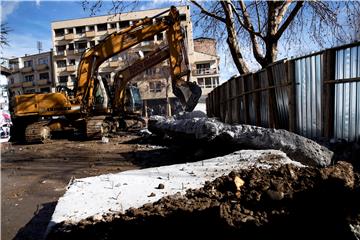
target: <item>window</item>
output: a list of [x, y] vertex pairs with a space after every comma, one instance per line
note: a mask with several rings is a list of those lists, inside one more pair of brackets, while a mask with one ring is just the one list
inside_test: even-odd
[[80, 34], [85, 32], [85, 26], [79, 26], [81, 27], [76, 27], [75, 29], [77, 34]]
[[28, 93], [35, 93], [35, 89], [28, 89], [23, 92], [30, 94]]
[[58, 79], [60, 83], [67, 83], [68, 81], [68, 76], [59, 76]]
[[196, 69], [209, 69], [210, 67], [210, 63], [205, 63], [201, 64], [196, 64]]
[[70, 75], [70, 78], [71, 82], [75, 83], [76, 81], [76, 76], [74, 75]]
[[64, 29], [56, 29], [54, 30], [55, 34], [56, 37], [63, 36], [65, 33]]
[[41, 58], [39, 59], [38, 60], [38, 64], [48, 64], [48, 58]]
[[110, 29], [116, 29], [116, 23], [110, 23]]
[[85, 41], [79, 41], [74, 44], [76, 44], [76, 48], [80, 50], [83, 50], [87, 48], [87, 42]]
[[121, 28], [125, 28], [130, 26], [130, 21], [120, 21], [119, 24], [120, 29]]
[[66, 50], [66, 45], [61, 45], [63, 46], [56, 46], [58, 56], [59, 55], [63, 55], [65, 50]]
[[59, 60], [55, 63], [57, 63], [57, 67], [59, 68], [63, 68], [66, 67], [66, 60]]
[[213, 87], [217, 87], [219, 84], [219, 78], [217, 77], [213, 77], [212, 79]]
[[47, 88], [40, 88], [40, 92], [45, 93], [49, 93], [50, 91], [50, 87], [45, 87]]
[[32, 67], [33, 65], [33, 61], [31, 60], [27, 60], [29, 61], [24, 61], [24, 67]]
[[145, 74], [149, 76], [152, 76], [156, 74], [156, 68], [149, 68], [145, 70]]
[[149, 88], [150, 92], [157, 93], [157, 92], [161, 92], [161, 82], [159, 81], [155, 81], [157, 82], [149, 82]]
[[68, 34], [72, 34], [73, 32], [73, 28], [68, 28], [67, 30]]
[[49, 79], [49, 73], [47, 72], [43, 73], [40, 73], [39, 76], [40, 81], [42, 79]]
[[69, 61], [69, 65], [75, 65], [76, 64], [75, 59], [70, 59]]
[[24, 76], [25, 83], [26, 82], [30, 82], [34, 81], [34, 75], [26, 75], [28, 76]]
[[68, 50], [74, 50], [74, 44], [72, 43], [68, 45]]
[[205, 88], [211, 88], [212, 87], [211, 78], [205, 78]]
[[104, 24], [98, 24], [97, 26], [97, 30], [100, 31], [106, 31], [107, 29], [107, 24], [106, 23]]
[[90, 25], [92, 26], [88, 26], [88, 31], [94, 31], [95, 29], [94, 25]]
[[205, 88], [204, 78], [198, 78], [198, 84], [201, 88]]
[[158, 35], [157, 33], [157, 40], [159, 41], [163, 40], [163, 33], [159, 33]]
[[180, 14], [180, 21], [186, 21], [186, 14]]

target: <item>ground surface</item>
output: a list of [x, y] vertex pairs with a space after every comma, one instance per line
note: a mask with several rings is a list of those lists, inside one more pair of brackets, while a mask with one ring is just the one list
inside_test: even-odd
[[[228, 146], [222, 146], [217, 143], [182, 143], [152, 138], [144, 139], [134, 135], [124, 135], [120, 134], [110, 139], [109, 144], [95, 141], [55, 140], [46, 144], [28, 145], [1, 143], [1, 235], [1, 239], [41, 239], [48, 223], [55, 208], [58, 198], [64, 194], [67, 185], [73, 177], [79, 178], [127, 170], [167, 165], [201, 160], [224, 155], [239, 149], [232, 149]], [[338, 153], [351, 152], [351, 155], [336, 154], [336, 160], [349, 160], [358, 163], [358, 148], [347, 150], [346, 146], [336, 149]], [[199, 220], [207, 219], [208, 214], [213, 215], [212, 209], [198, 216]], [[334, 196], [341, 196], [342, 191], [333, 193], [329, 197], [337, 200]], [[154, 221], [153, 229], [163, 228]], [[201, 201], [210, 202], [206, 198], [197, 198]], [[155, 204], [149, 211], [159, 208]], [[187, 206], [185, 201], [179, 205]], [[246, 212], [255, 210], [245, 208]], [[177, 208], [177, 200], [173, 205]], [[359, 167], [354, 165], [358, 172]], [[169, 212], [173, 211], [170, 205]], [[205, 224], [205, 229], [210, 229]], [[330, 204], [336, 204], [332, 200]], [[212, 208], [217, 212], [218, 208]], [[220, 218], [214, 218], [215, 222]], [[344, 205], [349, 203], [340, 202]], [[239, 212], [240, 216], [244, 209]], [[189, 216], [185, 214], [182, 218]], [[224, 229], [228, 229], [227, 224]]]
[[72, 177], [79, 178], [114, 172], [185, 162], [200, 160], [204, 156], [204, 152], [196, 147], [185, 150], [180, 146], [161, 147], [156, 143], [143, 142], [137, 135], [124, 135], [110, 138], [110, 142], [105, 144], [100, 141], [85, 141], [55, 140], [46, 144], [23, 145], [7, 143], [1, 143], [1, 189], [2, 195], [1, 208], [1, 239], [40, 239], [50, 219], [56, 205], [58, 198], [64, 194], [66, 186]]

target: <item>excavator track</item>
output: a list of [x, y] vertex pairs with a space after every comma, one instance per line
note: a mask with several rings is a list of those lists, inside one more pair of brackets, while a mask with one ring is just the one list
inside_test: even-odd
[[50, 138], [51, 137], [50, 132], [50, 128], [47, 126], [48, 122], [48, 121], [39, 121], [41, 122], [36, 122], [28, 125], [25, 130], [25, 138], [26, 142], [31, 143], [36, 143], [40, 142], [43, 143], [47, 142]]
[[86, 120], [86, 137], [89, 139], [101, 139], [108, 131], [108, 125], [104, 118], [102, 117], [93, 117], [95, 118], [90, 118]]

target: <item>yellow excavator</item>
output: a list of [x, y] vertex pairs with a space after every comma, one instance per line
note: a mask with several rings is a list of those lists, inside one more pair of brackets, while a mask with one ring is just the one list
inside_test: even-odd
[[[27, 142], [43, 142], [49, 138], [51, 131], [62, 131], [72, 127], [83, 131], [88, 138], [99, 138], [114, 118], [114, 113], [123, 114], [125, 109], [123, 104], [126, 97], [126, 84], [128, 80], [116, 83], [114, 99], [105, 99], [107, 95], [104, 83], [97, 76], [97, 70], [102, 63], [113, 56], [130, 48], [143, 41], [161, 32], [166, 31], [170, 72], [172, 83], [172, 89], [174, 94], [181, 102], [185, 111], [193, 111], [201, 95], [201, 90], [199, 86], [189, 81], [190, 71], [188, 67], [187, 55], [185, 53], [184, 34], [180, 24], [179, 12], [173, 5], [170, 9], [150, 18], [145, 18], [133, 25], [123, 30], [110, 35], [98, 44], [84, 52], [80, 61], [77, 76], [77, 84], [72, 93], [64, 88], [60, 92], [44, 94], [28, 94], [16, 96], [13, 102], [13, 114], [14, 130], [24, 136]], [[168, 11], [168, 15], [162, 16]]]

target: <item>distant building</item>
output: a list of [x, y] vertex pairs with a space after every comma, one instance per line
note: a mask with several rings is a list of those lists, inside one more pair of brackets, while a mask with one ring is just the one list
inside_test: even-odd
[[23, 57], [9, 59], [9, 66], [11, 73], [8, 77], [9, 86], [9, 90], [12, 95], [16, 95], [30, 93], [47, 93], [52, 92], [52, 89], [55, 85], [53, 79], [52, 52], [53, 51], [47, 52], [31, 55], [26, 55]]
[[[169, 8], [163, 8], [141, 11], [137, 11], [115, 15], [98, 16], [94, 17], [74, 19], [70, 20], [56, 21], [51, 24], [52, 32], [52, 40], [54, 52], [54, 73], [56, 85], [63, 85], [73, 89], [77, 75], [77, 68], [83, 52], [90, 47], [94, 46], [111, 33], [118, 31], [131, 25], [137, 21], [144, 18], [153, 16]], [[219, 85], [219, 58], [216, 53], [216, 43], [214, 39], [204, 38], [200, 38], [193, 40], [192, 25], [189, 6], [178, 6], [182, 27], [186, 30], [188, 56], [191, 68], [191, 81], [196, 81], [203, 89], [203, 98], [215, 87]], [[173, 112], [179, 104], [178, 101], [172, 93], [167, 60], [137, 76], [133, 81], [139, 87], [142, 98], [146, 106], [155, 110], [155, 113], [164, 113], [167, 95], [172, 104]], [[141, 54], [145, 54], [152, 51], [157, 47], [165, 44], [166, 37], [164, 32], [144, 41], [130, 49], [112, 57], [103, 63], [98, 70], [100, 76], [106, 79], [111, 85], [115, 73], [140, 58]], [[207, 46], [201, 46], [202, 43]]]
[[9, 109], [9, 105], [8, 88], [8, 82], [6, 77], [10, 75], [10, 70], [2, 66], [0, 66], [1, 71], [0, 78], [0, 110], [3, 111], [8, 111]]

